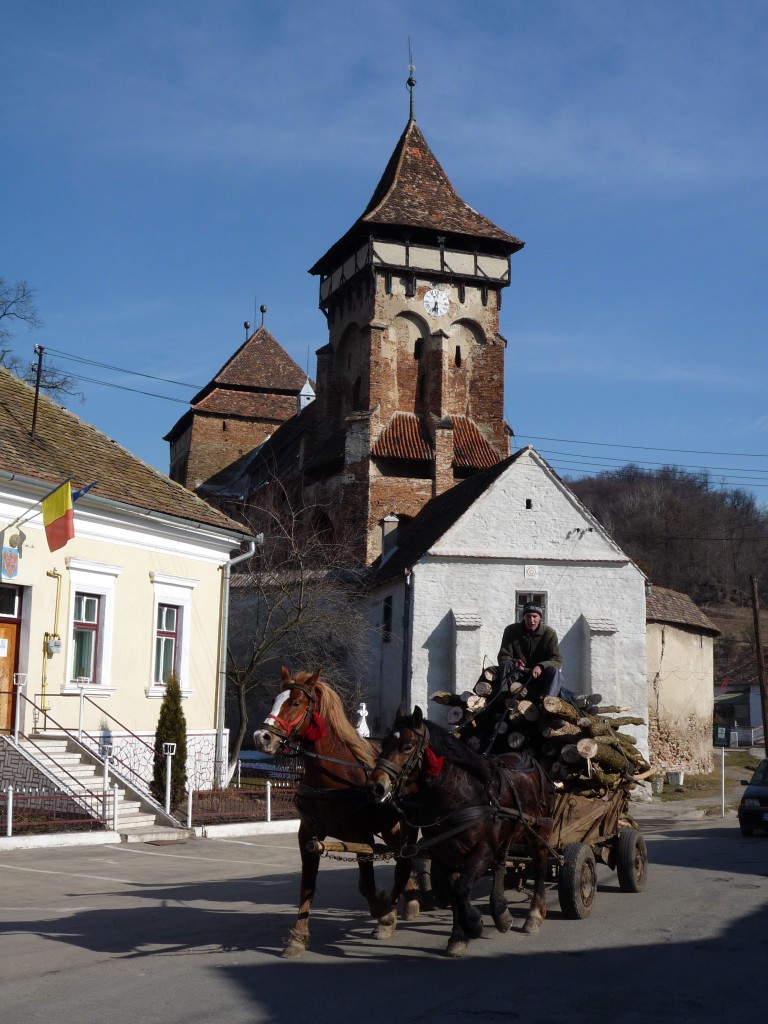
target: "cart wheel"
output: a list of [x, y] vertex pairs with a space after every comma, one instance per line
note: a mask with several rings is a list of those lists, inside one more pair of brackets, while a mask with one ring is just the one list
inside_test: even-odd
[[620, 889], [625, 892], [637, 893], [643, 890], [646, 884], [648, 860], [646, 844], [644, 838], [637, 829], [630, 828], [619, 830], [616, 842], [616, 870]]
[[560, 865], [558, 877], [558, 893], [560, 905], [564, 915], [570, 919], [584, 919], [590, 915], [596, 892], [596, 867], [594, 855], [590, 847], [581, 843], [573, 843], [565, 847], [563, 863]]

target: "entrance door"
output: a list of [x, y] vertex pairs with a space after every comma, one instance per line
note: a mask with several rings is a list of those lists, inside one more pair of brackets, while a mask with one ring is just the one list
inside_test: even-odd
[[14, 673], [16, 666], [18, 623], [0, 620], [0, 732], [11, 733], [13, 726], [14, 688]]

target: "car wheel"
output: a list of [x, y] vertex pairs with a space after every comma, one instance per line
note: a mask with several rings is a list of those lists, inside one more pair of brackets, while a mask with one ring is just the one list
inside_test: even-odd
[[748, 826], [740, 825], [740, 830], [742, 835], [746, 837], [750, 837], [754, 835], [754, 829]]

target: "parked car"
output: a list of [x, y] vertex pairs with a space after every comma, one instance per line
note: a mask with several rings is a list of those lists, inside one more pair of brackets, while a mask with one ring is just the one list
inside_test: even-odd
[[241, 751], [238, 759], [239, 763], [239, 777], [252, 779], [267, 778], [273, 781], [289, 782], [295, 781], [299, 773], [299, 768], [296, 758], [285, 755], [272, 756], [253, 750]]
[[761, 761], [750, 780], [742, 780], [742, 785], [746, 786], [738, 810], [738, 817], [740, 829], [744, 836], [752, 836], [756, 829], [768, 831], [768, 758]]

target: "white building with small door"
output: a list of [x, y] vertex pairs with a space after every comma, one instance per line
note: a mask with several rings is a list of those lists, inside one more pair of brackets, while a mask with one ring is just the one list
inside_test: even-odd
[[[495, 664], [504, 627], [521, 616], [522, 604], [531, 599], [542, 604], [544, 621], [557, 631], [563, 656], [566, 687], [576, 693], [601, 693], [605, 703], [628, 707], [629, 713], [647, 719], [645, 576], [533, 448], [528, 446], [500, 464], [475, 475], [429, 502], [399, 536], [391, 532], [384, 541], [390, 545], [377, 569], [367, 603], [371, 622], [379, 628], [379, 642], [365, 670], [366, 696], [374, 735], [393, 721], [398, 704], [420, 705], [438, 722], [444, 710], [428, 701], [431, 693], [441, 690], [459, 693], [472, 688], [485, 664]], [[647, 757], [647, 728], [635, 727], [639, 747]]]

